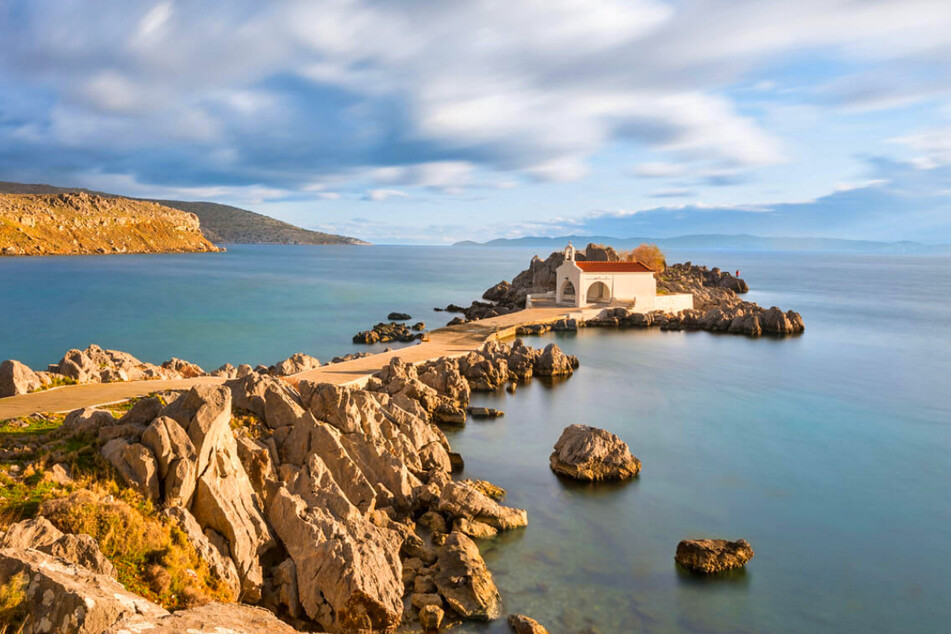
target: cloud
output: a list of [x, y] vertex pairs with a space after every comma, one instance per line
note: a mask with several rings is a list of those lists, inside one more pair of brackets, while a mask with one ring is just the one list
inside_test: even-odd
[[647, 162], [634, 166], [631, 170], [632, 175], [643, 178], [664, 178], [680, 176], [686, 172], [686, 168], [683, 164], [664, 162]]
[[[360, 0], [196, 3], [166, 0], [149, 4], [102, 0], [92, 12], [84, 3], [13, 0], [0, 8], [0, 171], [39, 180], [71, 181], [91, 168], [157, 188], [263, 188], [300, 192], [313, 182], [333, 183], [334, 191], [353, 194], [419, 187], [455, 197], [472, 188], [496, 189], [493, 183], [568, 182], [587, 178], [606, 149], [633, 148], [658, 158], [635, 167], [635, 175], [646, 178], [691, 177], [690, 188], [737, 184], [753, 170], [792, 160], [789, 144], [734, 88], [767, 100], [789, 82], [760, 74], [817, 55], [802, 74], [808, 86], [800, 98], [823, 104], [908, 103], [945, 95], [951, 90], [951, 3], [922, 0], [800, 0], [792, 11], [787, 0], [664, 2], [660, 0], [530, 0], [502, 5], [493, 0], [436, 3]], [[915, 140], [926, 159], [943, 162], [946, 150]]]
[[400, 190], [392, 189], [374, 189], [367, 192], [363, 199], [368, 201], [377, 202], [382, 202], [393, 199], [401, 199], [410, 198], [409, 194]]
[[683, 198], [696, 196], [696, 193], [688, 189], [679, 188], [681, 189], [667, 189], [655, 191], [649, 194], [649, 197], [654, 198]]

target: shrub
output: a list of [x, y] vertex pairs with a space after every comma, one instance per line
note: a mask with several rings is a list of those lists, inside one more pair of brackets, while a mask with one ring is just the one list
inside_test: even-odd
[[634, 249], [624, 252], [620, 254], [624, 261], [633, 262], [639, 262], [656, 272], [663, 272], [666, 268], [666, 259], [663, 253], [656, 244], [651, 244], [643, 243]]
[[13, 576], [5, 583], [0, 586], [0, 634], [14, 634], [23, 630], [24, 621], [28, 614], [27, 609], [25, 589], [29, 580], [25, 573], [20, 572]]

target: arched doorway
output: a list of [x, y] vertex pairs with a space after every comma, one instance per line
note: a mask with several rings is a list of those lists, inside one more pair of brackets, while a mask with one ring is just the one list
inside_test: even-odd
[[575, 288], [573, 284], [570, 280], [565, 280], [561, 287], [561, 301], [566, 302], [574, 302], [576, 296], [576, 292]]
[[611, 296], [610, 288], [603, 282], [594, 282], [588, 289], [586, 300], [589, 303], [606, 303], [610, 302]]

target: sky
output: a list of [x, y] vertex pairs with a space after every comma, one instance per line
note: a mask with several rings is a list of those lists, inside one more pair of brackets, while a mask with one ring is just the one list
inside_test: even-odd
[[4, 0], [0, 13], [0, 180], [83, 187], [132, 196], [216, 201], [258, 211], [305, 227], [350, 235], [380, 243], [446, 243], [466, 239], [575, 234], [675, 236], [697, 232], [951, 242], [951, 3], [946, 0], [475, 0], [162, 1]]

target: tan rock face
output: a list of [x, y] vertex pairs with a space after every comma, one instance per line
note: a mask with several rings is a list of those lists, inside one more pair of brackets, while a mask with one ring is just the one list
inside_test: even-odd
[[185, 633], [232, 634], [297, 634], [297, 630], [283, 622], [267, 610], [234, 603], [210, 603], [199, 607], [178, 611], [173, 614], [151, 618], [131, 618], [103, 632], [107, 634], [124, 634], [136, 632], [146, 632], [150, 634], [181, 634]]
[[562, 376], [571, 375], [576, 367], [578, 367], [578, 362], [576, 358], [564, 354], [556, 344], [548, 344], [544, 350], [534, 363], [534, 374], [540, 376]]
[[676, 562], [689, 570], [701, 573], [710, 574], [744, 566], [754, 555], [754, 551], [748, 542], [743, 539], [732, 541], [720, 539], [703, 539], [701, 540], [683, 540], [678, 545], [675, 557]]
[[301, 353], [297, 353], [275, 365], [273, 373], [277, 376], [288, 376], [316, 368], [321, 365], [319, 360], [314, 357]]
[[115, 197], [111, 198], [79, 192], [47, 195], [0, 194], [0, 253], [7, 255], [55, 255], [175, 252], [212, 252], [220, 250], [202, 236], [197, 216], [154, 203]]
[[489, 620], [497, 618], [501, 615], [501, 597], [492, 577], [475, 543], [467, 536], [454, 532], [449, 535], [445, 543], [440, 549], [437, 563], [438, 571], [433, 579], [438, 591], [450, 608], [465, 618], [481, 620]]
[[166, 504], [173, 505], [189, 505], [195, 490], [197, 476], [198, 456], [194, 446], [185, 430], [173, 419], [162, 416], [154, 420], [144, 431], [141, 438], [142, 444], [151, 450], [156, 459], [162, 486], [161, 494]]
[[101, 453], [116, 469], [126, 483], [136, 489], [149, 500], [158, 501], [160, 496], [158, 473], [158, 466], [154, 456], [149, 449], [139, 443], [131, 443], [123, 438], [116, 438], [106, 443], [102, 448]]
[[76, 634], [101, 634], [124, 620], [131, 618], [159, 618], [168, 614], [165, 610], [143, 598], [130, 593], [111, 577], [97, 573], [36, 550], [5, 548], [0, 551], [0, 584], [5, 584], [19, 574], [26, 583], [23, 589], [35, 632], [68, 632]]
[[38, 389], [43, 385], [41, 378], [27, 366], [19, 361], [11, 360], [5, 360], [0, 365], [0, 398], [28, 393]]
[[400, 538], [398, 533], [374, 525], [352, 505], [320, 458], [312, 454], [304, 468], [295, 475], [286, 488], [278, 490], [271, 503], [267, 517], [295, 563], [301, 605], [309, 617], [331, 631], [385, 630], [395, 627], [401, 619], [403, 589], [401, 565], [398, 556]]
[[613, 479], [624, 479], [636, 476], [640, 469], [640, 461], [632, 455], [627, 445], [616, 436], [602, 429], [583, 425], [572, 425], [565, 429], [556, 444], [550, 458], [551, 469], [557, 473], [581, 480], [593, 481]]
[[185, 509], [179, 506], [172, 506], [165, 510], [166, 515], [174, 519], [202, 559], [208, 564], [210, 571], [230, 589], [235, 599], [241, 595], [241, 583], [236, 566], [227, 551], [223, 552], [218, 545], [207, 537], [193, 515]]
[[100, 550], [94, 538], [88, 535], [64, 534], [43, 517], [38, 517], [11, 525], [0, 541], [0, 548], [26, 549], [31, 548], [83, 567], [93, 572], [113, 577], [117, 574], [114, 567], [106, 558]]
[[486, 524], [497, 529], [506, 530], [527, 525], [527, 514], [524, 510], [503, 506], [485, 494], [471, 482], [465, 481], [453, 481], [448, 483], [443, 487], [435, 504], [434, 508], [450, 517], [470, 520]]

